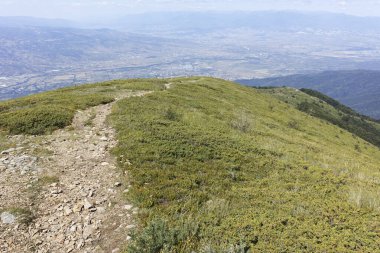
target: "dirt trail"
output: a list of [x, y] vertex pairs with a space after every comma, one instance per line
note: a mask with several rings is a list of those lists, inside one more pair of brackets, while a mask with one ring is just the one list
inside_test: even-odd
[[[116, 168], [115, 158], [111, 156], [109, 151], [117, 144], [114, 129], [107, 125], [106, 118], [111, 112], [113, 103], [94, 107], [76, 114], [72, 126], [56, 131], [51, 135], [37, 137], [25, 136], [17, 136], [11, 137], [10, 141], [18, 143], [18, 148], [3, 152], [0, 157], [0, 211], [2, 215], [0, 223], [0, 252], [111, 252], [116, 253], [129, 240], [128, 231], [134, 227], [132, 215], [139, 210], [124, 201], [122, 194], [128, 191], [128, 185], [124, 185], [120, 182], [127, 182], [126, 175], [121, 175]], [[148, 92], [137, 92], [122, 95], [123, 97], [144, 95]], [[20, 213], [17, 221], [12, 220], [16, 211]], [[7, 210], [10, 206], [14, 210]]]

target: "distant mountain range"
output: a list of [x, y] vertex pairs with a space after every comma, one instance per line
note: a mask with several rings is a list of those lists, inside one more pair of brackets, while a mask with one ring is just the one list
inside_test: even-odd
[[39, 18], [35, 17], [19, 16], [0, 16], [0, 28], [1, 26], [10, 27], [28, 27], [33, 26], [54, 27], [79, 27], [80, 25], [79, 23], [74, 21], [62, 19], [57, 19]]
[[305, 88], [314, 89], [326, 94], [351, 107], [361, 113], [372, 117], [376, 119], [380, 119], [380, 71], [358, 70], [353, 70], [351, 71], [328, 71], [315, 74], [295, 75], [280, 77], [260, 79], [242, 80], [238, 80], [236, 81], [242, 84], [252, 86], [286, 86], [298, 88]]
[[361, 17], [342, 14], [322, 12], [274, 11], [240, 12], [215, 12], [206, 11], [202, 12], [168, 12], [146, 13], [126, 16], [118, 19], [108, 25], [129, 30], [175, 30], [189, 30], [204, 31], [224, 29], [228, 28], [230, 29], [243, 27], [268, 31], [281, 31], [318, 30], [330, 30], [365, 32], [366, 31], [380, 31], [380, 17]]

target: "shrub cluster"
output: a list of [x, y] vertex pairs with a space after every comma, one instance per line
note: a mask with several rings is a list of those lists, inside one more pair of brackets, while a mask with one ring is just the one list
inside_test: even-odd
[[49, 133], [57, 129], [67, 127], [71, 122], [77, 109], [84, 109], [101, 104], [112, 102], [113, 98], [105, 94], [91, 94], [79, 93], [74, 90], [67, 89], [66, 91], [57, 91], [40, 94], [0, 103], [0, 128], [7, 131], [10, 134], [22, 134], [39, 135]]
[[53, 131], [54, 130], [65, 127], [71, 123], [73, 116], [73, 111], [69, 111], [65, 108], [54, 106], [34, 106], [34, 107], [7, 113], [3, 114], [0, 120], [0, 127], [4, 128], [8, 130], [10, 134], [25, 134], [38, 135]]

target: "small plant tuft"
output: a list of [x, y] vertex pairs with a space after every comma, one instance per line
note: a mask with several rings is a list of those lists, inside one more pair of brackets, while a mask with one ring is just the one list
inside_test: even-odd
[[189, 223], [185, 223], [180, 226], [173, 228], [169, 227], [168, 222], [162, 219], [155, 219], [150, 222], [141, 232], [135, 231], [132, 234], [132, 243], [128, 246], [127, 251], [129, 253], [134, 253], [147, 252], [151, 253], [168, 252], [174, 252], [175, 247], [184, 242], [187, 238], [196, 236], [198, 232], [198, 227], [195, 222]]
[[239, 115], [235, 117], [235, 118], [231, 123], [231, 127], [235, 129], [244, 133], [246, 133], [250, 131], [251, 125], [250, 121], [248, 117], [245, 113], [240, 113]]
[[164, 114], [164, 118], [171, 121], [178, 121], [180, 118], [180, 114], [177, 113], [173, 108], [169, 107], [169, 108], [165, 110]]
[[293, 119], [289, 121], [287, 125], [289, 126], [287, 127], [298, 130], [300, 129], [300, 125], [299, 122]]

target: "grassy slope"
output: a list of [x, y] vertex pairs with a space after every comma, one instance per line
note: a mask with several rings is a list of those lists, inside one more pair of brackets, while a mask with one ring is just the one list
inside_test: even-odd
[[292, 88], [265, 88], [258, 91], [269, 94], [295, 107], [300, 110], [318, 118], [320, 118], [340, 127], [352, 133], [377, 146], [380, 147], [380, 124], [372, 120], [366, 116], [360, 115], [351, 109], [328, 97], [318, 92], [304, 89], [299, 90]]
[[380, 119], [380, 102], [378, 98], [380, 94], [379, 83], [380, 71], [362, 70], [345, 70], [341, 71], [327, 71], [313, 74], [295, 75], [262, 79], [242, 80], [237, 81], [245, 85], [262, 86], [284, 86], [300, 88], [308, 88], [317, 90], [332, 97], [362, 113], [370, 116], [376, 119]]
[[[129, 171], [133, 186], [128, 197], [140, 207], [139, 218], [142, 232], [137, 234], [129, 248], [131, 252], [157, 252], [161, 251], [186, 252], [192, 250], [210, 252], [235, 247], [234, 251], [250, 249], [254, 252], [376, 252], [380, 246], [379, 179], [380, 152], [377, 148], [332, 125], [302, 113], [268, 95], [221, 80], [205, 78], [116, 81], [64, 89], [0, 103], [1, 140], [5, 140], [4, 131], [14, 131], [5, 119], [21, 112], [35, 112], [40, 106], [65, 108], [67, 114], [72, 116], [76, 110], [112, 100], [120, 92], [132, 90], [156, 90], [154, 94], [119, 101], [115, 106], [111, 119], [118, 132], [119, 143], [115, 151], [121, 167]], [[43, 133], [57, 128], [49, 116], [34, 124], [36, 117], [25, 117], [13, 122], [24, 122], [24, 133], [40, 128]], [[171, 81], [173, 88], [166, 91], [163, 85]], [[53, 120], [57, 114], [52, 110]]]
[[172, 83], [172, 89], [138, 98], [129, 99], [118, 102], [111, 119], [118, 131], [119, 144], [114, 153], [119, 157], [120, 166], [131, 173], [132, 188], [128, 197], [141, 208], [139, 216], [142, 231], [134, 239], [134, 243], [129, 248], [129, 252], [158, 252], [163, 249], [174, 252], [188, 252], [192, 250], [210, 252], [212, 248], [218, 252], [234, 246], [243, 250], [251, 249], [256, 252], [376, 252], [380, 245], [380, 215], [379, 210], [380, 154], [379, 149], [337, 127], [303, 113], [286, 104], [255, 90], [217, 79], [201, 78], [167, 80]]

